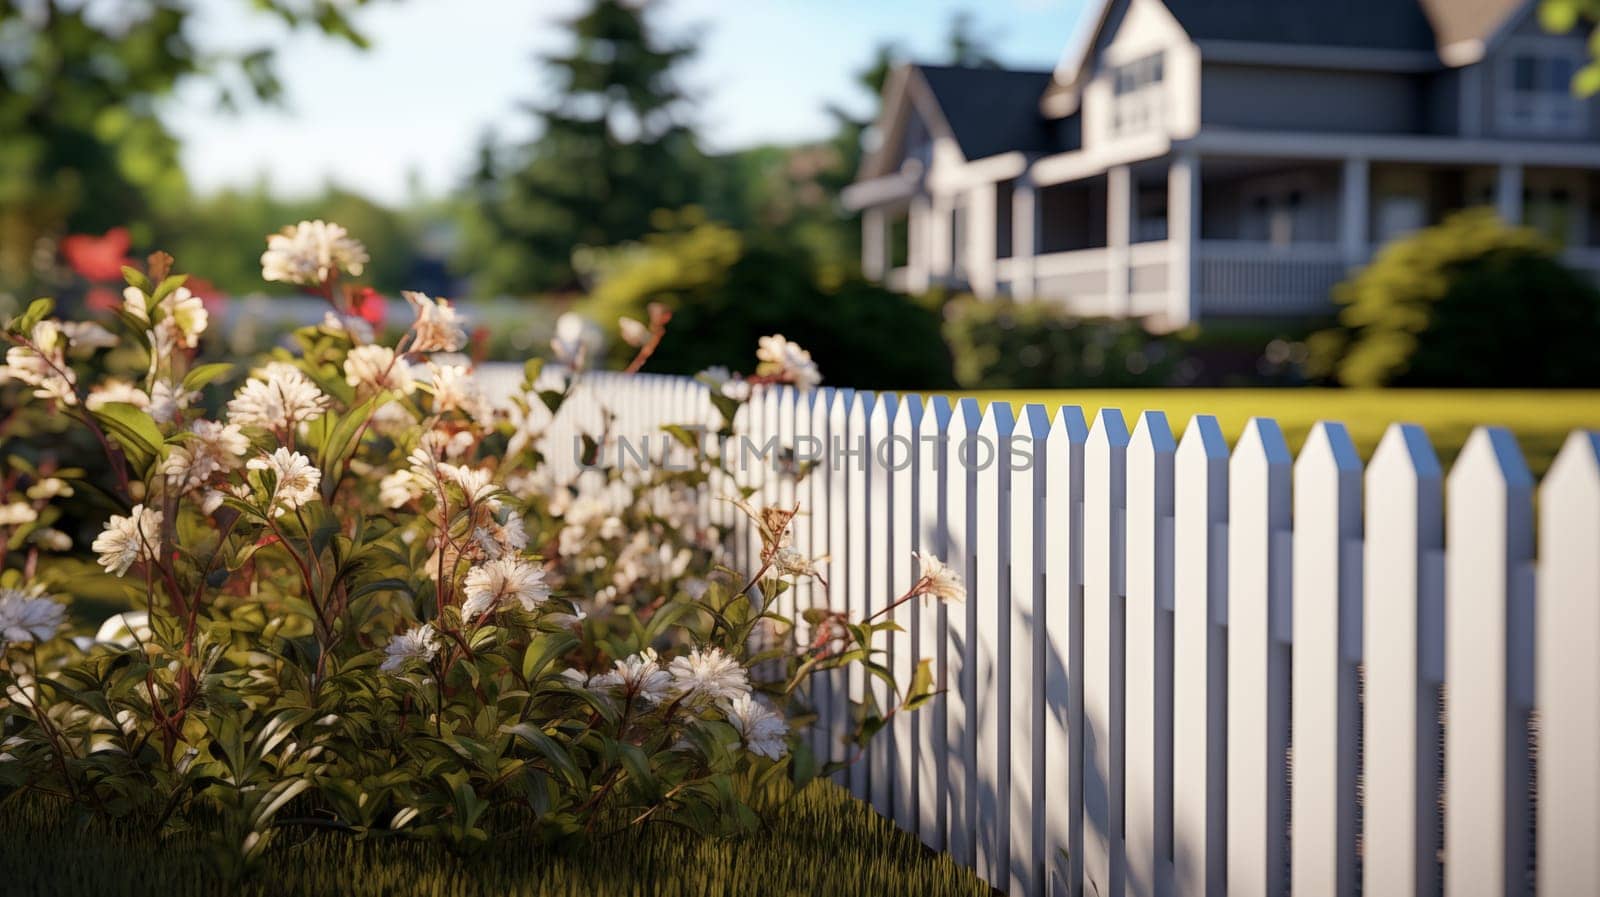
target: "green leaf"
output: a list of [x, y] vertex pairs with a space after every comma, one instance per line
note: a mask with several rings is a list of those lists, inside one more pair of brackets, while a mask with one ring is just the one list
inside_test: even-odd
[[153, 306], [161, 301], [185, 283], [188, 278], [188, 274], [173, 274], [164, 279], [151, 294], [149, 304]]
[[198, 391], [213, 382], [229, 375], [233, 369], [233, 365], [228, 363], [213, 363], [196, 366], [184, 378], [182, 386], [185, 391]]
[[34, 300], [23, 315], [14, 322], [13, 328], [16, 332], [26, 335], [41, 321], [54, 311], [54, 298], [40, 298]]
[[164, 439], [160, 431], [148, 413], [130, 404], [113, 402], [104, 404], [93, 413], [111, 435], [121, 444], [132, 460], [137, 457], [141, 469], [161, 456]]
[[146, 275], [135, 268], [128, 266], [123, 266], [121, 270], [127, 284], [134, 287], [147, 294], [150, 292], [150, 283]]
[[903, 704], [903, 709], [907, 711], [914, 711], [930, 701], [937, 693], [934, 689], [934, 684], [931, 659], [923, 659], [918, 662], [911, 682], [907, 688], [906, 694]]
[[521, 671], [524, 681], [533, 682], [551, 662], [576, 646], [580, 642], [573, 634], [564, 632], [545, 633], [533, 638], [524, 654]]

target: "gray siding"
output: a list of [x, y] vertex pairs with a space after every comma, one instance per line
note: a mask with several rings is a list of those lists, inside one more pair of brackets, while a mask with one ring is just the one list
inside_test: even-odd
[[1419, 133], [1424, 131], [1425, 80], [1413, 75], [1207, 63], [1203, 65], [1201, 89], [1201, 117], [1203, 125], [1272, 130], [1394, 134]]
[[1478, 71], [1482, 88], [1479, 92], [1485, 135], [1523, 140], [1547, 140], [1553, 142], [1584, 142], [1600, 140], [1600, 98], [1591, 97], [1582, 101], [1586, 114], [1586, 127], [1578, 135], [1556, 135], [1529, 133], [1523, 130], [1503, 127], [1498, 113], [1502, 86], [1509, 77], [1518, 38], [1534, 39], [1542, 44], [1564, 47], [1566, 53], [1580, 66], [1586, 58], [1583, 37], [1577, 34], [1558, 36], [1547, 34], [1538, 23], [1535, 15], [1525, 15], [1505, 38], [1495, 46], [1484, 60], [1474, 66]]

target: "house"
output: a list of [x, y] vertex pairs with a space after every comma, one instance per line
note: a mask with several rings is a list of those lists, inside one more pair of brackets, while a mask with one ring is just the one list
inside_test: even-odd
[[1331, 310], [1329, 290], [1384, 243], [1466, 206], [1492, 205], [1503, 218], [1539, 227], [1563, 243], [1570, 263], [1600, 275], [1600, 103], [1574, 97], [1568, 83], [1586, 58], [1583, 36], [1544, 34], [1535, 19], [1536, 0], [1105, 0], [1053, 72], [902, 66], [886, 82], [876, 145], [843, 200], [863, 218], [863, 270], [895, 287], [912, 291], [943, 285], [976, 293], [1057, 300], [1086, 315], [1135, 316], [1169, 329], [1203, 317], [1319, 314]]

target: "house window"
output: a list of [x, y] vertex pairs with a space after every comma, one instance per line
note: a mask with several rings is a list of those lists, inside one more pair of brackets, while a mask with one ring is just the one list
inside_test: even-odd
[[1014, 255], [1013, 238], [1013, 221], [1015, 188], [1014, 181], [1005, 181], [996, 185], [995, 217], [996, 231], [996, 258], [1010, 258]]
[[1118, 135], [1135, 134], [1155, 129], [1163, 123], [1163, 99], [1164, 63], [1163, 54], [1158, 52], [1112, 68], [1111, 73], [1113, 90], [1112, 133]]
[[1504, 130], [1524, 134], [1562, 136], [1577, 136], [1584, 132], [1583, 105], [1572, 92], [1571, 85], [1578, 61], [1564, 42], [1537, 41], [1518, 44], [1512, 48], [1502, 69], [1498, 95], [1499, 123]]

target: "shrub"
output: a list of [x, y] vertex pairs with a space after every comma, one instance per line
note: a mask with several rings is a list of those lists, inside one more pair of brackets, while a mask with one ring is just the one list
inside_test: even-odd
[[[758, 571], [728, 570], [721, 529], [700, 523], [699, 490], [725, 495], [731, 481], [714, 456], [668, 469], [588, 470], [560, 479], [541, 455], [542, 436], [584, 375], [582, 343], [557, 337], [557, 366], [534, 362], [509, 407], [492, 406], [455, 354], [466, 340], [462, 319], [448, 301], [407, 294], [414, 315], [396, 344], [373, 342], [339, 276], [365, 261], [365, 250], [338, 227], [317, 222], [271, 238], [263, 274], [299, 284], [329, 300], [329, 316], [252, 370], [218, 415], [200, 407], [198, 390], [231, 377], [231, 366], [196, 357], [209, 316], [159, 253], [144, 271], [128, 268], [125, 301], [106, 322], [57, 320], [51, 300], [39, 300], [5, 328], [7, 398], [43, 407], [90, 435], [102, 451], [112, 512], [91, 550], [136, 611], [107, 621], [93, 638], [67, 639], [65, 592], [78, 592], [70, 535], [54, 527], [56, 501], [95, 481], [51, 462], [47, 444], [0, 481], [0, 801], [22, 790], [71, 801], [79, 811], [199, 836], [222, 872], [247, 872], [284, 826], [312, 826], [361, 838], [421, 838], [464, 852], [486, 847], [499, 832], [548, 844], [655, 821], [709, 835], [751, 831], [778, 777], [801, 783], [844, 764], [818, 764], [788, 722], [805, 718], [797, 689], [817, 673], [860, 662], [883, 674], [876, 638], [892, 624], [809, 609], [814, 640], [792, 649], [788, 621], [762, 600], [816, 573], [786, 542], [795, 508], [744, 508], [762, 542]], [[780, 337], [763, 338], [755, 376], [717, 392], [727, 434], [751, 382], [814, 382], [818, 373], [806, 351]], [[925, 662], [888, 707], [858, 705], [854, 744], [863, 746], [891, 712], [914, 710], [932, 691]], [[898, 600], [952, 591], [947, 573], [927, 558], [921, 581]], [[136, 364], [97, 377], [120, 347]]]
[[[650, 359], [647, 370], [688, 375], [709, 366], [737, 366], [757, 338], [777, 330], [811, 348], [818, 364], [838, 382], [862, 388], [941, 388], [953, 385], [950, 356], [940, 336], [938, 313], [928, 304], [854, 277], [820, 284], [808, 256], [795, 248], [752, 240], [691, 210], [660, 217], [658, 231], [639, 244], [589, 256], [584, 262], [598, 281], [581, 310], [595, 320], [609, 322], [624, 316], [644, 321], [650, 303], [660, 303], [673, 314], [675, 335], [663, 341]], [[616, 340], [611, 358], [620, 363], [632, 352]]]
[[1041, 389], [1079, 387], [1129, 387], [1165, 385], [1173, 373], [1175, 355], [1169, 343], [1151, 335], [1136, 321], [1084, 319], [1071, 315], [1059, 305], [1045, 301], [1019, 302], [1006, 299], [982, 300], [965, 296], [946, 305], [944, 331], [955, 359], [957, 381], [965, 388], [1014, 389]]
[[1335, 300], [1344, 306], [1339, 329], [1318, 334], [1312, 343], [1321, 371], [1335, 374], [1347, 386], [1470, 387], [1575, 387], [1600, 385], [1600, 364], [1595, 363], [1595, 346], [1600, 344], [1600, 293], [1581, 276], [1560, 264], [1554, 247], [1531, 229], [1506, 226], [1488, 210], [1464, 211], [1385, 247], [1374, 262], [1335, 290]]

